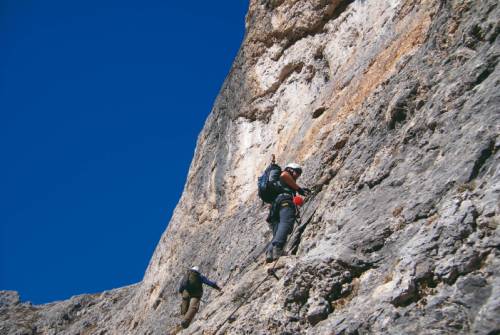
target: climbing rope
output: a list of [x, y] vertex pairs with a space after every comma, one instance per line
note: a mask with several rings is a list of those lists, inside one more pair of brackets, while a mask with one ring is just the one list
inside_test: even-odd
[[[271, 242], [267, 243], [266, 243], [265, 247], [254, 256], [251, 258], [250, 259], [251, 254], [251, 252], [243, 262], [241, 262], [242, 266], [240, 267], [238, 272], [235, 273], [237, 274], [241, 274], [243, 270], [247, 269], [252, 264], [266, 251], [268, 247]], [[224, 283], [223, 286], [227, 284], [232, 277], [233, 276], [233, 272], [231, 272], [231, 273]], [[249, 262], [248, 260], [250, 258]]]
[[[278, 280], [279, 280], [275, 272], [275, 270], [278, 260], [275, 260], [272, 267], [266, 271], [267, 273], [263, 280], [258, 283], [248, 295], [245, 299], [242, 300], [239, 304], [221, 324], [217, 326], [213, 335], [216, 335], [222, 328], [235, 314], [248, 300], [267, 279], [271, 276]], [[252, 261], [247, 265], [241, 267], [237, 274], [239, 274], [258, 259], [264, 252], [269, 246], [270, 241], [257, 255], [253, 257]], [[302, 224], [302, 219], [301, 212], [297, 206], [296, 216], [295, 220], [297, 224], [292, 233], [292, 237], [295, 232], [297, 228], [305, 227]], [[311, 196], [307, 197], [307, 201], [305, 205], [302, 210], [306, 214], [312, 201], [319, 192], [318, 191], [312, 192]], [[226, 285], [231, 278], [233, 274], [232, 272], [225, 282]], [[306, 224], [310, 221], [315, 212], [314, 210], [311, 216], [307, 221]], [[272, 155], [272, 163], [275, 163], [275, 157], [276, 156]], [[245, 264], [248, 257], [247, 258], [243, 264]]]
[[[296, 224], [293, 229], [292, 234], [291, 232], [290, 237], [287, 242], [287, 252], [290, 254], [295, 254], [298, 248], [300, 242], [300, 238], [305, 228], [309, 223], [314, 215], [316, 211], [316, 209], [310, 214], [308, 219], [303, 224], [302, 219], [301, 211], [297, 207], [297, 212], [295, 220]], [[320, 192], [313, 192], [311, 196], [309, 196], [306, 203], [303, 207], [302, 212], [307, 213], [310, 206], [314, 197]]]
[[[259, 282], [248, 295], [246, 298], [241, 301], [237, 307], [233, 310], [229, 316], [225, 318], [223, 322], [217, 327], [213, 335], [216, 335], [222, 328], [235, 314], [248, 300], [267, 279], [271, 276], [279, 280], [279, 279], [276, 275], [275, 270], [278, 260], [275, 260], [272, 267], [267, 270], [267, 274], [264, 279]], [[302, 219], [301, 214], [299, 209], [297, 207], [297, 214], [295, 219], [299, 227], [302, 226]], [[306, 209], [308, 209], [311, 203], [313, 198], [317, 195], [318, 192], [313, 193], [304, 207], [303, 211], [307, 213]], [[267, 248], [269, 245], [268, 243], [265, 248], [256, 256], [254, 257], [253, 261], [255, 261]], [[312, 214], [314, 215], [315, 210]]]
[[247, 297], [240, 302], [240, 303], [222, 323], [217, 327], [215, 331], [212, 335], [216, 335], [219, 331], [234, 315], [248, 300], [257, 290], [269, 277], [270, 275], [277, 279], [280, 279], [276, 276], [275, 272], [275, 268], [278, 262], [278, 260], [276, 260], [271, 268], [267, 270], [267, 273], [263, 280], [260, 281], [254, 288]]

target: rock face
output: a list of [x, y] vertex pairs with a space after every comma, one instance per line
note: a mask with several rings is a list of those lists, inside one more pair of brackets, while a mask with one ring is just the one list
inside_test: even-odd
[[[195, 265], [225, 288], [222, 294], [207, 288], [196, 320], [182, 334], [498, 334], [500, 330], [500, 152], [499, 4], [496, 0], [469, 1], [407, 0], [368, 1], [362, 0], [251, 0], [246, 20], [247, 31], [242, 47], [200, 135], [183, 194], [168, 227], [156, 249], [142, 283], [96, 295], [86, 295], [43, 306], [24, 304], [11, 292], [0, 294], [0, 334], [166, 334], [179, 320], [179, 297], [175, 290], [185, 267]], [[256, 197], [256, 179], [270, 161], [273, 153], [281, 165], [293, 160], [302, 164], [305, 172], [298, 183], [315, 189], [301, 210], [301, 219], [289, 241], [288, 254], [273, 265], [263, 265], [263, 251], [272, 236], [265, 220], [268, 210]]]

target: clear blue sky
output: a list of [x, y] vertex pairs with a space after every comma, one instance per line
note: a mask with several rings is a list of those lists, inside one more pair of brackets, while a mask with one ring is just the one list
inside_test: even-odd
[[22, 300], [38, 304], [68, 298], [72, 295], [97, 292], [139, 282], [183, 189], [197, 138], [242, 41], [248, 0], [202, 1], [139, 1], [117, 0], [58, 1], [0, 0], [0, 284], [0, 290], [18, 290]]

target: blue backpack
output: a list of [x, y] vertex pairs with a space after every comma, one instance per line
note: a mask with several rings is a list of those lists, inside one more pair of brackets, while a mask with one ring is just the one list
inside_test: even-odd
[[282, 170], [280, 166], [272, 162], [266, 169], [262, 175], [258, 179], [258, 194], [261, 199], [266, 203], [272, 203], [280, 192], [279, 191], [280, 189], [278, 183]]

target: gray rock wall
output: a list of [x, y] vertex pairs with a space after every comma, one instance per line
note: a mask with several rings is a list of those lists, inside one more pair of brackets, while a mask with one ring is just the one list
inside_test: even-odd
[[[4, 334], [166, 334], [179, 320], [179, 298], [175, 291], [183, 269], [194, 264], [225, 287], [222, 295], [207, 288], [200, 311], [192, 325], [181, 334], [419, 334], [494, 334], [500, 332], [499, 223], [500, 183], [499, 158], [500, 137], [498, 41], [500, 11], [497, 0], [474, 1], [252, 0], [246, 17], [247, 31], [245, 40], [199, 137], [184, 191], [167, 230], [163, 234], [141, 283], [130, 287], [41, 306], [22, 304], [10, 292], [0, 296], [0, 332]], [[301, 225], [297, 224], [288, 246], [289, 254], [274, 265], [264, 265], [262, 252], [271, 237], [265, 219], [268, 210], [256, 197], [256, 178], [269, 162], [273, 153], [279, 162], [300, 161], [305, 171], [299, 182], [316, 190], [301, 209]], [[268, 268], [275, 266], [276, 276], [268, 275]]]

